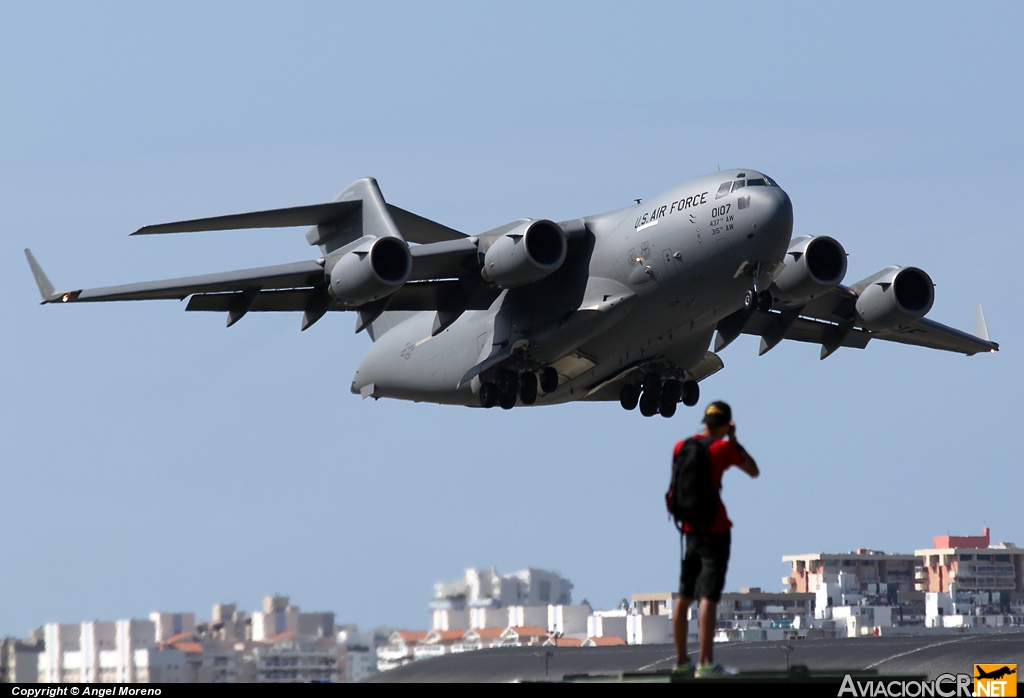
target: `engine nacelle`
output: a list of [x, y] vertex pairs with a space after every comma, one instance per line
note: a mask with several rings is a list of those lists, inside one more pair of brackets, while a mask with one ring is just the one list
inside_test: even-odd
[[380, 237], [366, 245], [344, 254], [334, 265], [329, 274], [329, 291], [331, 296], [348, 306], [356, 306], [385, 297], [398, 290], [408, 279], [411, 272], [412, 263], [408, 245], [401, 239], [394, 237]]
[[784, 301], [808, 301], [836, 287], [844, 278], [847, 268], [847, 254], [839, 242], [829, 236], [801, 236], [792, 242], [787, 252], [784, 269], [776, 279], [771, 290], [774, 296]]
[[934, 300], [934, 285], [928, 274], [915, 267], [890, 267], [854, 286], [854, 290], [859, 290], [856, 306], [857, 315], [861, 325], [870, 330], [883, 331], [899, 329], [921, 318], [929, 312]]
[[511, 288], [540, 280], [557, 270], [565, 260], [567, 249], [565, 234], [557, 224], [547, 220], [536, 220], [522, 224], [494, 240], [485, 253], [482, 275], [484, 279], [503, 288]]

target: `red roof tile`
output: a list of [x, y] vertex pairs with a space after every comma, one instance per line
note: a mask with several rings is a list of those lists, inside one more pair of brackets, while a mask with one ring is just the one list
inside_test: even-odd
[[403, 630], [396, 631], [403, 641], [408, 642], [419, 642], [425, 639], [429, 633], [425, 630], [419, 631]]

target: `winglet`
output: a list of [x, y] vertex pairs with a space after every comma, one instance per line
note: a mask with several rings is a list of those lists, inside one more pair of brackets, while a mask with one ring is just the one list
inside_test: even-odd
[[38, 288], [44, 303], [51, 302], [60, 298], [61, 294], [57, 293], [54, 287], [45, 274], [40, 266], [35, 259], [30, 250], [27, 247], [24, 251]]
[[975, 311], [975, 328], [974, 333], [977, 337], [986, 341], [991, 341], [984, 314], [981, 304], [977, 304]]

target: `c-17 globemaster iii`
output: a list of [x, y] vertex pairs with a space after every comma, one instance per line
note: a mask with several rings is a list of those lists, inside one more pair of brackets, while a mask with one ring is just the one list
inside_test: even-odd
[[842, 347], [864, 348], [872, 338], [967, 354], [996, 351], [978, 306], [974, 335], [925, 319], [934, 299], [933, 281], [921, 268], [890, 266], [848, 287], [842, 285], [848, 258], [841, 244], [829, 236], [792, 236], [793, 212], [789, 196], [772, 178], [748, 168], [710, 173], [626, 208], [563, 222], [523, 218], [471, 237], [385, 202], [375, 179], [359, 179], [329, 203], [145, 226], [133, 235], [311, 225], [305, 237], [321, 251], [317, 259], [254, 269], [86, 290], [56, 291], [27, 249], [26, 254], [45, 303], [190, 298], [187, 311], [224, 311], [229, 327], [251, 311], [297, 311], [304, 331], [329, 311], [356, 311], [356, 332], [366, 329], [373, 343], [356, 370], [350, 390], [368, 397], [487, 407], [561, 403], [578, 400], [619, 400], [625, 409], [671, 417], [680, 402], [692, 407], [699, 399], [698, 383], [724, 367], [718, 353], [742, 333], [761, 336], [761, 354], [787, 339], [820, 344], [823, 359]]

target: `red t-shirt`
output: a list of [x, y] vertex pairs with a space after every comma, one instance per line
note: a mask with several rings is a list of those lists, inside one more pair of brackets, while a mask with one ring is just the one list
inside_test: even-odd
[[[739, 451], [731, 441], [723, 438], [712, 442], [709, 446], [710, 464], [712, 483], [717, 489], [721, 488], [722, 477], [725, 471], [730, 467], [742, 464], [743, 459]], [[733, 526], [727, 515], [724, 504], [720, 499], [718, 511], [711, 525], [707, 530], [712, 533], [720, 533], [728, 531]], [[673, 453], [673, 458], [678, 454], [684, 442], [680, 441], [675, 446]], [[684, 522], [684, 533], [690, 533], [693, 529], [689, 524]], [[694, 438], [703, 438], [703, 434], [697, 434]]]

